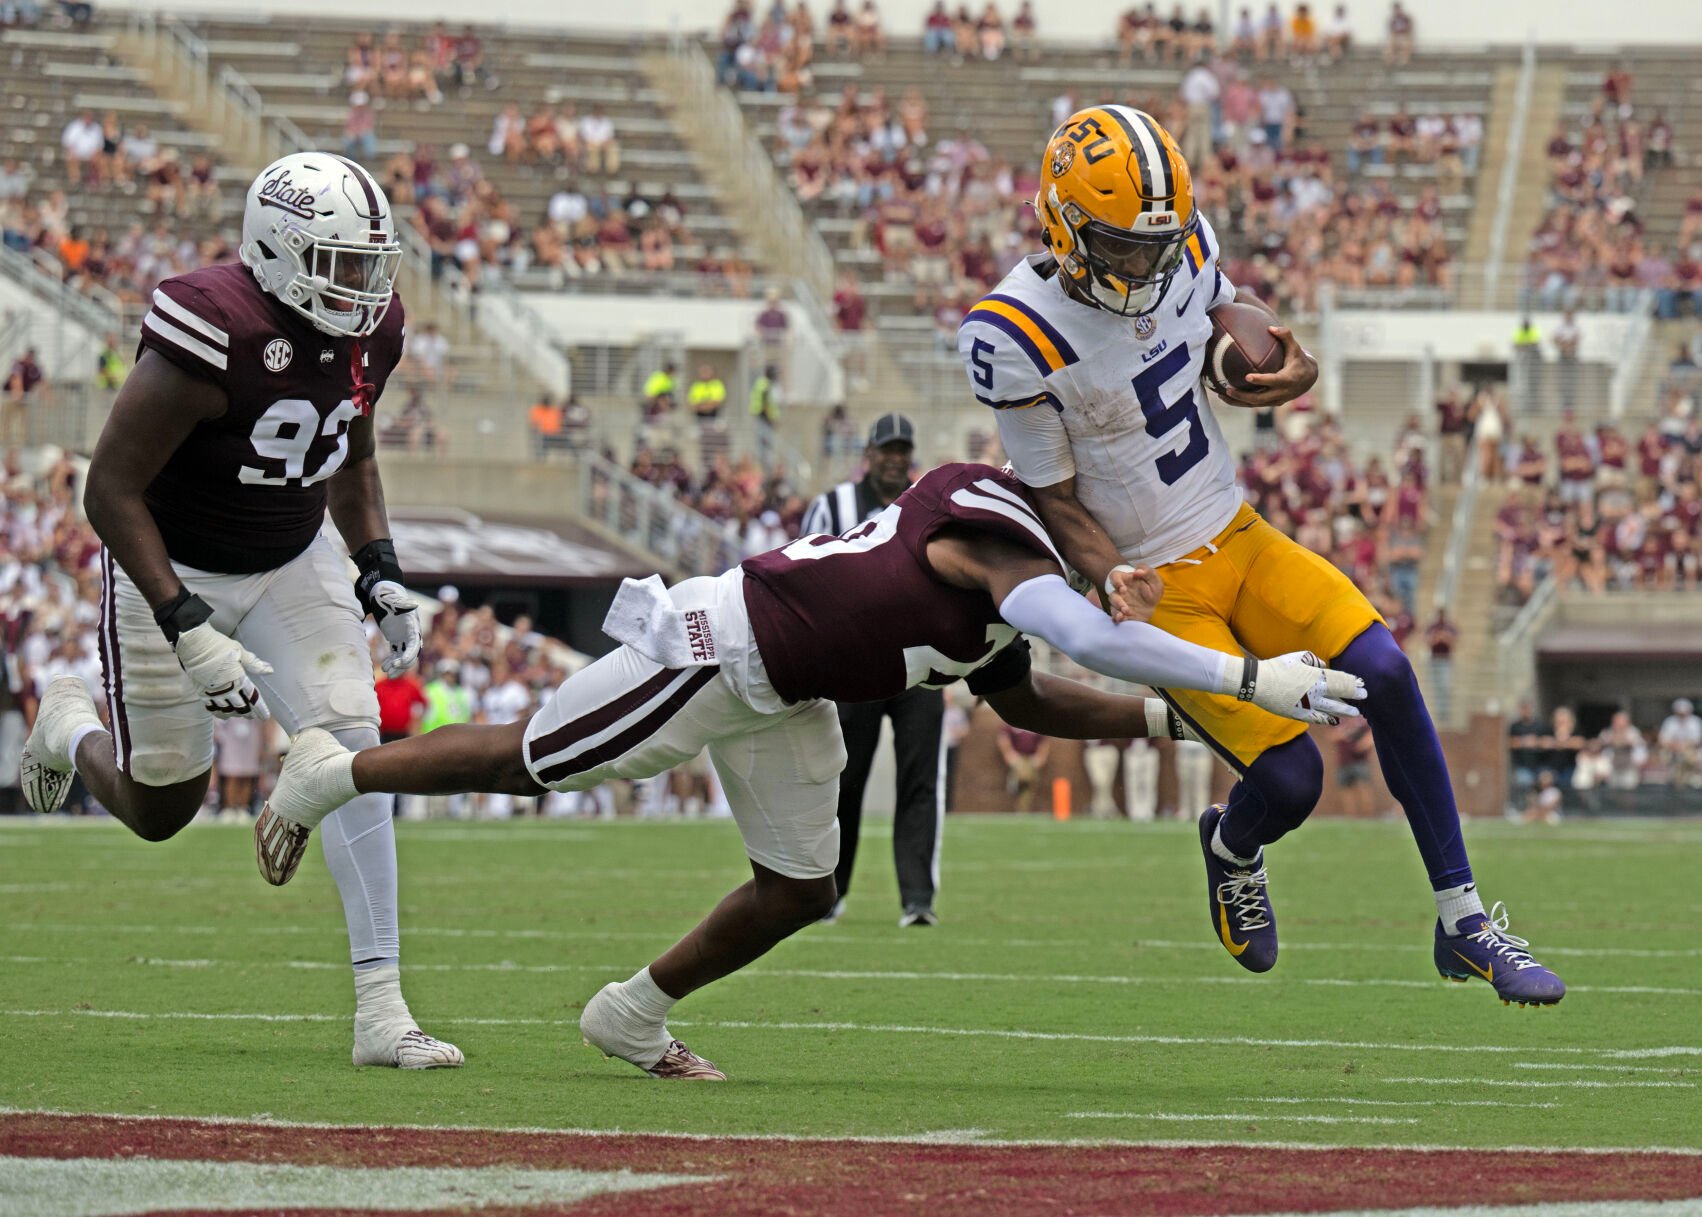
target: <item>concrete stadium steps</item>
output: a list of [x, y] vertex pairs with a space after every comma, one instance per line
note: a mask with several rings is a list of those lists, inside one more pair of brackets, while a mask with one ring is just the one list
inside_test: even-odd
[[1628, 400], [1626, 411], [1627, 424], [1640, 426], [1643, 421], [1659, 415], [1661, 409], [1660, 388], [1669, 375], [1671, 362], [1680, 344], [1688, 343], [1701, 321], [1689, 318], [1669, 320], [1657, 320], [1653, 323], [1643, 364]]
[[[1510, 147], [1520, 68], [1516, 65], [1505, 65], [1497, 70], [1493, 115], [1486, 137], [1478, 189], [1479, 203], [1471, 218], [1471, 232], [1464, 249], [1467, 264], [1483, 265], [1491, 259], [1494, 229], [1500, 219], [1499, 186], [1508, 156], [1517, 157], [1513, 194], [1506, 214], [1499, 278], [1487, 306], [1510, 309], [1518, 305], [1525, 278], [1520, 269], [1526, 258], [1530, 237], [1546, 214], [1548, 171], [1544, 145], [1563, 104], [1564, 71], [1553, 65], [1541, 65], [1534, 72], [1520, 147]], [[1484, 285], [1480, 284], [1461, 302], [1467, 307], [1485, 307]]]
[[[1667, 46], [1629, 46], [1612, 53], [1572, 53], [1558, 60], [1566, 75], [1564, 115], [1575, 123], [1601, 93], [1601, 81], [1608, 71], [1624, 62], [1633, 74], [1632, 100], [1639, 119], [1646, 123], [1656, 109], [1662, 109], [1675, 129], [1675, 160], [1673, 166], [1647, 174], [1638, 210], [1649, 240], [1672, 247], [1687, 199], [1702, 186], [1702, 150], [1695, 146], [1694, 133], [1702, 128], [1702, 80], [1696, 76], [1694, 51]], [[1545, 144], [1552, 124], [1537, 131]]]
[[[488, 153], [487, 144], [496, 115], [512, 101], [528, 116], [541, 102], [574, 101], [583, 114], [593, 102], [605, 105], [623, 149], [621, 171], [610, 179], [586, 174], [571, 178], [589, 194], [601, 186], [615, 200], [634, 188], [653, 194], [672, 188], [685, 208], [691, 244], [674, 252], [687, 265], [715, 247], [743, 248], [743, 243], [681, 142], [661, 94], [646, 84], [641, 59], [648, 42], [629, 37], [480, 28], [486, 61], [500, 81], [497, 89], [448, 90], [446, 101], [437, 107], [377, 98], [378, 167], [395, 152], [416, 143], [432, 146], [440, 166], [447, 164], [450, 145], [466, 143], [486, 175], [514, 206], [520, 223], [528, 228], [542, 220], [548, 200], [571, 176], [548, 167], [514, 166]], [[341, 79], [347, 48], [357, 34], [399, 28], [410, 50], [427, 34], [430, 24], [317, 19], [286, 43], [266, 45], [254, 23], [223, 18], [195, 23], [195, 31], [207, 41], [215, 67], [229, 66], [243, 74], [263, 96], [268, 112], [287, 117], [324, 147], [341, 147], [348, 92]]]
[[[158, 217], [144, 210], [145, 190], [139, 185], [130, 194], [113, 187], [70, 191], [59, 141], [63, 128], [82, 109], [94, 110], [97, 120], [114, 110], [127, 131], [145, 123], [162, 147], [176, 147], [187, 160], [198, 152], [209, 152], [217, 165], [221, 159], [215, 138], [196, 128], [186, 106], [159, 96], [149, 87], [146, 74], [118, 58], [117, 35], [99, 27], [88, 33], [12, 29], [0, 33], [0, 57], [7, 69], [0, 87], [0, 156], [14, 156], [36, 174], [31, 196], [39, 198], [58, 188], [67, 191], [71, 223], [95, 230], [105, 229], [115, 240], [133, 224], [152, 225]], [[248, 177], [244, 170], [220, 165], [221, 209], [219, 221], [168, 219], [168, 228], [198, 236], [236, 230]]]
[[[1152, 94], [1167, 98], [1174, 93], [1182, 69], [1167, 65], [1117, 66], [1115, 53], [1099, 49], [1048, 48], [1038, 62], [952, 63], [950, 57], [928, 56], [916, 42], [895, 41], [885, 58], [873, 62], [817, 59], [815, 93], [829, 99], [848, 83], [865, 93], [882, 88], [895, 104], [909, 87], [920, 87], [929, 107], [932, 141], [968, 132], [985, 143], [995, 158], [1019, 164], [1038, 157], [1051, 127], [1051, 102], [1063, 89], [1073, 90], [1082, 106], [1099, 99], [1138, 101]], [[1413, 110], [1477, 111], [1488, 121], [1495, 72], [1517, 59], [1511, 51], [1493, 51], [1471, 56], [1418, 56], [1408, 68], [1390, 71], [1375, 52], [1358, 52], [1334, 67], [1297, 69], [1288, 64], [1268, 65], [1271, 74], [1289, 86], [1304, 111], [1309, 136], [1334, 150], [1337, 173], [1346, 176], [1344, 151], [1349, 129], [1364, 107], [1385, 118], [1401, 103]], [[889, 282], [878, 253], [858, 246], [858, 220], [819, 203], [809, 208], [840, 265], [857, 273], [877, 310], [909, 313], [910, 284]], [[1461, 193], [1444, 199], [1444, 222], [1453, 244], [1464, 251], [1477, 186], [1470, 178]], [[785, 100], [776, 94], [742, 94], [739, 100], [765, 142], [774, 147], [777, 115]], [[1412, 197], [1435, 177], [1431, 166], [1408, 166], [1397, 173], [1387, 167], [1359, 175], [1388, 177], [1398, 196]], [[1227, 230], [1219, 235], [1228, 243], [1236, 239]]]
[[[1474, 713], [1484, 712], [1491, 703], [1505, 710], [1509, 694], [1499, 686], [1500, 665], [1497, 661], [1494, 605], [1496, 588], [1494, 518], [1504, 499], [1500, 486], [1485, 485], [1479, 493], [1469, 529], [1467, 546], [1449, 615], [1458, 630], [1453, 653], [1450, 722], [1464, 725]], [[1421, 627], [1435, 614], [1430, 600], [1422, 600], [1417, 616]], [[1427, 697], [1431, 691], [1427, 662], [1416, 662]], [[1421, 639], [1413, 648], [1414, 656], [1428, 656]], [[1439, 521], [1439, 529], [1446, 536], [1452, 518]]]

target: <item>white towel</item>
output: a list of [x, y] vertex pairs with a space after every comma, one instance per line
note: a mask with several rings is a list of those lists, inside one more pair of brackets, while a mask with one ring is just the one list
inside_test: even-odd
[[718, 664], [719, 660], [714, 626], [708, 606], [682, 610], [674, 603], [658, 574], [642, 580], [624, 579], [602, 626], [606, 635], [670, 670]]

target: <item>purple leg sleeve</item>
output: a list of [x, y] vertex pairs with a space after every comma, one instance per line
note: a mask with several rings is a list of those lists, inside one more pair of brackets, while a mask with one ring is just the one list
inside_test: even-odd
[[1309, 736], [1303, 735], [1263, 752], [1243, 772], [1242, 779], [1232, 788], [1220, 829], [1225, 847], [1240, 857], [1252, 857], [1263, 846], [1272, 843], [1302, 823], [1316, 805], [1322, 786], [1322, 758]]
[[1363, 678], [1368, 696], [1360, 705], [1370, 725], [1381, 769], [1391, 792], [1403, 808], [1434, 890], [1472, 883], [1472, 875], [1444, 753], [1410, 663], [1385, 626], [1376, 623], [1360, 634], [1330, 665]]

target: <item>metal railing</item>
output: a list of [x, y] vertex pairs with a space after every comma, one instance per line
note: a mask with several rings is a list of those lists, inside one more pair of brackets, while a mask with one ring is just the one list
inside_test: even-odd
[[41, 303], [46, 317], [19, 314], [23, 345], [35, 343], [44, 347], [49, 372], [56, 380], [83, 376], [94, 368], [96, 350], [106, 335], [125, 331], [122, 307], [116, 295], [96, 287], [88, 295], [64, 282], [62, 264], [38, 250], [27, 256], [0, 245], [0, 273]]
[[581, 455], [582, 467], [580, 509], [583, 515], [687, 576], [719, 574], [742, 560], [742, 549], [733, 524], [718, 523], [677, 500], [669, 491], [652, 485], [594, 454]]
[[1497, 687], [1509, 703], [1518, 701], [1528, 693], [1535, 678], [1534, 648], [1536, 636], [1547, 624], [1553, 613], [1559, 589], [1558, 580], [1551, 573], [1534, 590], [1530, 597], [1507, 626], [1496, 638], [1496, 658], [1500, 673]]
[[[186, 78], [196, 113], [214, 124], [233, 123], [267, 160], [294, 152], [318, 150], [319, 145], [288, 116], [269, 109], [262, 93], [238, 69], [226, 64], [214, 71], [208, 44], [185, 23], [174, 15], [132, 10], [128, 28], [156, 60], [168, 59], [172, 68]], [[408, 223], [397, 224], [398, 235], [408, 256], [403, 265], [410, 267], [410, 296], [423, 302], [447, 302], [461, 336], [471, 332], [472, 321], [464, 279], [458, 267], [445, 267], [436, 277], [430, 272], [431, 252], [422, 235]]]
[[1622, 419], [1643, 376], [1654, 320], [1652, 293], [1645, 291], [1639, 307], [1632, 315], [1632, 322], [1624, 337], [1623, 344], [1617, 355], [1610, 384], [1609, 405], [1611, 416], [1616, 420]]
[[[488, 275], [481, 286], [482, 301], [474, 316], [477, 327], [494, 348], [503, 352], [511, 367], [520, 367], [555, 393], [565, 395], [574, 389], [574, 368], [563, 347], [559, 333], [508, 283], [498, 275]], [[423, 245], [423, 238], [409, 225], [406, 229]], [[428, 247], [423, 256], [429, 267], [430, 252]]]
[[1447, 609], [1456, 617], [1455, 603], [1460, 575], [1471, 546], [1472, 527], [1482, 482], [1481, 463], [1474, 451], [1468, 450], [1441, 571], [1434, 594], [1434, 607]]
[[1514, 197], [1517, 189], [1519, 169], [1536, 69], [1535, 29], [1528, 32], [1521, 56], [1520, 73], [1515, 92], [1514, 110], [1510, 121], [1501, 174], [1498, 184], [1495, 215], [1491, 232], [1487, 265], [1490, 272], [1485, 275], [1482, 308], [1491, 308], [1495, 306], [1494, 292], [1499, 270], [1504, 259]]
[[820, 300], [832, 296], [835, 262], [825, 242], [811, 225], [795, 195], [773, 164], [772, 158], [747, 123], [735, 94], [721, 86], [712, 61], [697, 40], [677, 36], [670, 47], [680, 80], [687, 90], [692, 109], [707, 116], [706, 128], [717, 140], [715, 154], [737, 168], [751, 195], [763, 201], [763, 216], [785, 245], [801, 258], [804, 281]]

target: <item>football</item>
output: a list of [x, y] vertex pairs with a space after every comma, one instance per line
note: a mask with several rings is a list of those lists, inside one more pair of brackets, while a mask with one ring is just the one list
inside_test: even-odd
[[1204, 375], [1209, 385], [1221, 395], [1227, 389], [1257, 390], [1258, 386], [1247, 383], [1245, 377], [1250, 374], [1275, 372], [1281, 369], [1285, 359], [1282, 344], [1268, 332], [1273, 321], [1268, 313], [1252, 305], [1231, 302], [1211, 311], [1212, 332], [1207, 348]]

